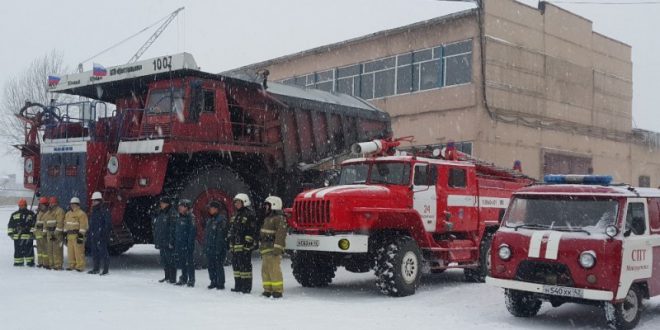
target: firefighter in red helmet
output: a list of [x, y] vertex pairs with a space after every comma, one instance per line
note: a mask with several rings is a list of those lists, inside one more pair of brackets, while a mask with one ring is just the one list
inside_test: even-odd
[[7, 233], [14, 242], [14, 266], [22, 266], [26, 264], [31, 267], [34, 266], [34, 254], [32, 234], [30, 233], [30, 229], [34, 226], [35, 220], [35, 214], [27, 208], [27, 201], [22, 198], [18, 202], [19, 210], [11, 214], [8, 225]]

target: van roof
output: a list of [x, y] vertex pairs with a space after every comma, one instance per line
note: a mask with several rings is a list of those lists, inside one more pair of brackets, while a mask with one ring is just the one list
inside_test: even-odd
[[570, 184], [555, 184], [549, 185], [539, 184], [523, 188], [517, 191], [514, 195], [544, 195], [589, 196], [631, 197], [656, 198], [660, 198], [660, 189], [652, 188], [633, 187], [628, 185], [616, 185], [612, 186], [594, 185]]

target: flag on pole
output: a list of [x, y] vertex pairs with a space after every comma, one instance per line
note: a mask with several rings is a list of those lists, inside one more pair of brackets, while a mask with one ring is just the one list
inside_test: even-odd
[[97, 63], [93, 63], [93, 76], [98, 77], [106, 76], [107, 74], [107, 69], [103, 66], [102, 65]]

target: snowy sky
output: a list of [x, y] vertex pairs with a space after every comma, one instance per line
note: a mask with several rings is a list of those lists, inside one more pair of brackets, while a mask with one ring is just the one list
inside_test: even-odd
[[[60, 1], [6, 1], [0, 13], [0, 84], [4, 84], [7, 77], [18, 74], [36, 57], [55, 49], [62, 51], [66, 63], [73, 69], [80, 62], [149, 25], [181, 6], [187, 7], [145, 54], [144, 58], [185, 51], [194, 55], [197, 62], [205, 71], [217, 72], [327, 44], [439, 16], [455, 11], [470, 8], [470, 4], [431, 0], [336, 0], [330, 1], [288, 0], [214, 0], [104, 1], [69, 0]], [[660, 74], [660, 45], [654, 32], [660, 30], [660, 5], [586, 5], [561, 3], [561, 6], [593, 21], [595, 30], [633, 46], [634, 86], [633, 115], [636, 127], [660, 132], [660, 115], [655, 109], [660, 102], [660, 93], [655, 91], [654, 78]], [[120, 64], [128, 60], [153, 31], [151, 30], [93, 60], [107, 66]], [[0, 174], [19, 172], [22, 165], [15, 156], [11, 161], [0, 161]], [[535, 7], [537, 0], [520, 0]], [[91, 69], [92, 61], [84, 63], [87, 70]], [[619, 0], [600, 0], [600, 2], [622, 2]]]

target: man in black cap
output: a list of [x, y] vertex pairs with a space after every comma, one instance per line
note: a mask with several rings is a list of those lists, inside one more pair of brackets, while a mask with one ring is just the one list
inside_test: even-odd
[[163, 196], [160, 200], [158, 210], [152, 221], [153, 225], [153, 238], [155, 246], [160, 252], [160, 261], [165, 273], [165, 277], [158, 282], [162, 282], [176, 283], [176, 278], [177, 270], [175, 261], [174, 250], [176, 216], [176, 212], [172, 207], [172, 199], [167, 196]]
[[175, 252], [177, 263], [177, 267], [180, 268], [182, 273], [176, 285], [180, 286], [185, 285], [189, 287], [194, 287], [195, 281], [194, 249], [195, 245], [196, 231], [195, 219], [191, 211], [192, 207], [192, 202], [187, 199], [181, 199], [178, 204], [175, 228]]
[[221, 290], [225, 288], [225, 274], [223, 268], [227, 250], [227, 218], [219, 211], [223, 208], [221, 203], [217, 201], [211, 201], [208, 206], [208, 212], [209, 216], [206, 220], [204, 249], [208, 262], [208, 270], [211, 283], [207, 289], [215, 289]]

